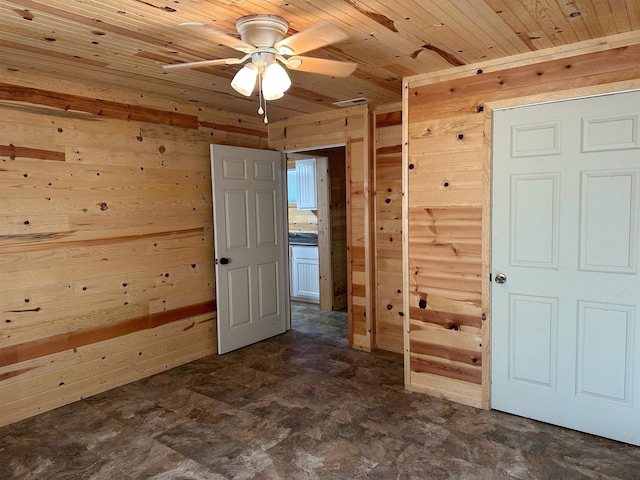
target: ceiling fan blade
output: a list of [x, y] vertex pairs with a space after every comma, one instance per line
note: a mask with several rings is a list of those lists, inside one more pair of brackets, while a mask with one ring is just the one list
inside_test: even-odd
[[288, 58], [285, 64], [289, 69], [338, 77], [346, 77], [353, 73], [357, 67], [357, 63], [351, 62], [331, 60], [311, 57], [299, 56], [293, 56]]
[[219, 59], [198, 61], [173, 64], [167, 64], [162, 66], [163, 69], [177, 69], [194, 68], [198, 68], [219, 65], [233, 65], [238, 64], [243, 62], [247, 58], [227, 58], [225, 59]]
[[184, 22], [179, 24], [179, 26], [194, 27], [204, 28], [209, 32], [209, 36], [217, 42], [245, 53], [250, 53], [256, 51], [255, 47], [235, 37], [224, 32], [217, 28], [202, 22]]
[[320, 22], [316, 24], [276, 43], [274, 47], [279, 53], [284, 55], [301, 54], [328, 45], [348, 39], [348, 35], [338, 27], [328, 22]]

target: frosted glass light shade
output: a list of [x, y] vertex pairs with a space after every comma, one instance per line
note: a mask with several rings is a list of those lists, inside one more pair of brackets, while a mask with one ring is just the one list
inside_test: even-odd
[[278, 63], [272, 63], [266, 68], [262, 82], [262, 91], [264, 99], [269, 101], [278, 99], [283, 97], [285, 92], [291, 85], [291, 81], [284, 68]]
[[263, 98], [266, 100], [270, 101], [277, 100], [283, 97], [284, 93], [282, 92], [265, 90], [263, 86]]
[[255, 86], [258, 69], [253, 63], [248, 63], [243, 68], [238, 71], [231, 82], [231, 86], [239, 93], [245, 96], [251, 96]]

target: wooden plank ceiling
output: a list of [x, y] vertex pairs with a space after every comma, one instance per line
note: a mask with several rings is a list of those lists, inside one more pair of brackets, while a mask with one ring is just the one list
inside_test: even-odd
[[355, 61], [359, 65], [355, 73], [345, 79], [299, 72], [290, 72], [293, 84], [283, 99], [269, 103], [271, 120], [337, 108], [333, 102], [366, 96], [373, 105], [401, 101], [402, 77], [640, 29], [640, 0], [221, 0], [0, 0], [0, 68], [43, 75], [53, 79], [69, 79], [100, 87], [116, 87], [181, 102], [191, 102], [205, 109], [219, 109], [240, 114], [254, 114], [257, 108], [257, 98], [242, 97], [228, 85], [239, 66], [219, 66], [194, 70], [162, 71], [161, 64], [241, 56], [230, 48], [218, 45], [202, 31], [177, 26], [183, 21], [200, 21], [215, 25], [227, 33], [236, 35], [235, 20], [243, 15], [262, 13], [279, 15], [290, 21], [289, 36], [325, 19], [347, 31], [349, 40], [310, 52], [308, 56]]

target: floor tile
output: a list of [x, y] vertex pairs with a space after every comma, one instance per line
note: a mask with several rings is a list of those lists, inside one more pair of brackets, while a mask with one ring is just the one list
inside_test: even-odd
[[390, 352], [365, 353], [347, 347], [347, 320], [345, 312], [321, 312], [313, 304], [293, 303], [293, 331], [224, 355], [213, 355], [0, 429], [0, 479], [71, 479], [90, 478], [95, 480], [180, 479], [233, 480], [352, 479], [494, 479], [604, 479], [637, 480], [640, 476], [640, 448], [495, 411], [481, 410], [403, 389], [403, 355]]

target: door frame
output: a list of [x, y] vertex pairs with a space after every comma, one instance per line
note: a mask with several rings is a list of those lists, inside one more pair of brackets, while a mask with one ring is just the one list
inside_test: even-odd
[[482, 323], [482, 356], [483, 360], [482, 383], [482, 408], [491, 409], [491, 289], [492, 227], [492, 174], [493, 110], [578, 99], [632, 91], [640, 89], [640, 79], [629, 81], [619, 82], [556, 92], [531, 95], [503, 100], [491, 101], [483, 104], [484, 122], [482, 224], [482, 309], [486, 316], [486, 320]]

